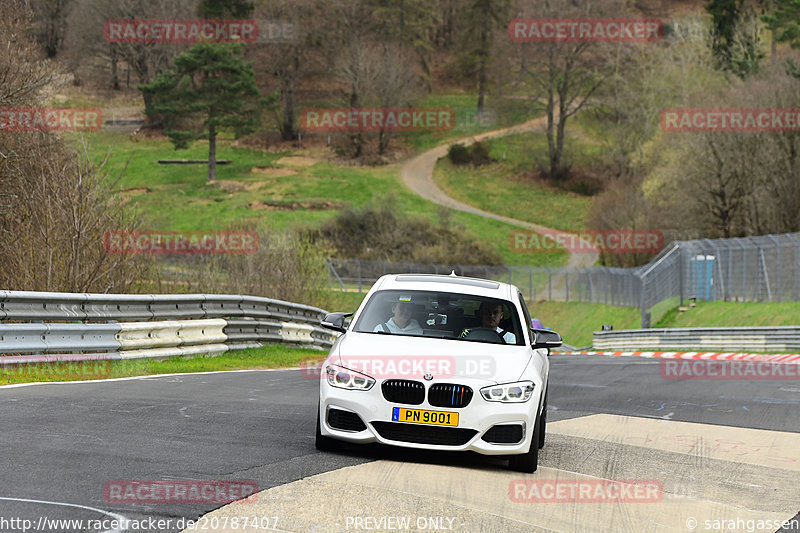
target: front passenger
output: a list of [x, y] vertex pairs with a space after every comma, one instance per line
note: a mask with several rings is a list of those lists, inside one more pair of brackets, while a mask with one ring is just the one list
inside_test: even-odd
[[376, 332], [382, 331], [386, 333], [409, 335], [423, 335], [423, 331], [417, 320], [411, 318], [414, 307], [410, 297], [404, 297], [400, 296], [397, 301], [392, 303], [392, 311], [393, 317], [386, 322], [378, 325], [372, 330]]

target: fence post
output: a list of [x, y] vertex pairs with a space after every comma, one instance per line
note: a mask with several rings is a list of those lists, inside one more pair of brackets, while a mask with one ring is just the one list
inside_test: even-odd
[[641, 320], [641, 328], [646, 329], [650, 328], [650, 313], [647, 312], [646, 304], [645, 291], [645, 281], [644, 277], [640, 277], [640, 298]]
[[345, 285], [335, 269], [330, 258], [326, 258], [327, 263], [329, 268], [329, 281], [330, 279], [330, 273], [332, 273], [338, 282], [340, 286], [340, 291], [346, 291]]
[[767, 236], [775, 245], [777, 256], [777, 272], [776, 291], [772, 291], [777, 294], [777, 301], [782, 301], [781, 293], [782, 275], [782, 264], [781, 247], [779, 242], [771, 234]]
[[358, 269], [357, 267], [358, 279], [358, 292], [361, 293], [362, 291], [362, 279], [361, 262], [359, 258], [357, 261]]
[[569, 276], [568, 267], [564, 267], [565, 279], [565, 285], [566, 297], [566, 301], [569, 302]]
[[680, 307], [683, 307], [684, 303], [684, 259], [683, 248], [679, 243], [678, 261], [677, 261], [679, 272], [679, 281]]
[[532, 269], [529, 265], [528, 267], [529, 273], [529, 296], [533, 302], [534, 299], [533, 291], [532, 274]]
[[799, 281], [799, 274], [798, 270], [800, 270], [800, 242], [795, 239], [793, 235], [787, 235], [795, 244], [795, 254], [796, 258], [794, 263], [793, 274], [793, 278], [794, 300], [796, 301], [800, 300]]
[[739, 238], [734, 239], [740, 247], [742, 251], [742, 302], [747, 302], [747, 269], [746, 267], [747, 263], [746, 248], [741, 242]]
[[547, 269], [548, 275], [548, 301], [552, 301], [552, 272], [550, 268], [548, 267], [544, 267]]
[[727, 245], [728, 257], [727, 264], [728, 276], [727, 274], [728, 286], [727, 284], [728, 289], [725, 301], [730, 301], [732, 294], [733, 290], [732, 286], [733, 282], [732, 266], [732, 247], [729, 245]]

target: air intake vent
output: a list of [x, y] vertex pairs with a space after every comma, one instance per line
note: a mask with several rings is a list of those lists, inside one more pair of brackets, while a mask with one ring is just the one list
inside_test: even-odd
[[436, 384], [430, 387], [428, 394], [428, 402], [431, 406], [450, 408], [459, 408], [467, 406], [470, 402], [474, 393], [471, 388], [463, 385], [447, 384]]
[[425, 386], [420, 382], [408, 380], [388, 380], [382, 383], [381, 387], [384, 398], [389, 402], [413, 405], [418, 405], [424, 402], [425, 396]]
[[359, 416], [355, 413], [333, 408], [329, 408], [327, 415], [327, 425], [338, 430], [358, 432], [365, 430], [366, 426]]
[[491, 427], [482, 437], [483, 440], [489, 443], [500, 444], [516, 444], [522, 441], [524, 434], [523, 428], [521, 424], [504, 424]]
[[381, 421], [371, 423], [381, 437], [390, 440], [414, 443], [436, 445], [461, 446], [469, 442], [475, 435], [477, 431], [471, 429], [461, 428], [427, 426], [414, 424], [386, 422]]

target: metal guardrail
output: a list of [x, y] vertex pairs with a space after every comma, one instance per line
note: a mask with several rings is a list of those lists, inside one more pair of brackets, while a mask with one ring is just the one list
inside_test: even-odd
[[[0, 291], [0, 354], [42, 354], [43, 359], [65, 360], [89, 357], [119, 359], [147, 357], [165, 358], [177, 355], [216, 354], [232, 349], [260, 346], [266, 343], [282, 343], [321, 349], [329, 349], [337, 335], [318, 326], [326, 311], [310, 306], [266, 298], [237, 295], [126, 295], [13, 291]], [[24, 359], [0, 356], [0, 365]]]
[[648, 350], [662, 351], [676, 350], [708, 351], [713, 350], [724, 351], [783, 352], [800, 350], [800, 326], [782, 326], [778, 327], [712, 327], [626, 330], [594, 332], [592, 349], [607, 351]]
[[64, 351], [73, 351], [75, 346], [80, 346], [82, 351], [118, 351], [121, 343], [115, 338], [120, 329], [119, 325], [113, 324], [74, 324], [52, 323], [23, 323], [21, 324], [0, 324], [0, 353], [58, 353]]
[[60, 321], [89, 320], [122, 321], [240, 317], [279, 318], [288, 321], [317, 324], [324, 314], [323, 310], [305, 305], [255, 296], [191, 294], [181, 295], [151, 295], [32, 292], [24, 291], [0, 291], [0, 320], [29, 321]]

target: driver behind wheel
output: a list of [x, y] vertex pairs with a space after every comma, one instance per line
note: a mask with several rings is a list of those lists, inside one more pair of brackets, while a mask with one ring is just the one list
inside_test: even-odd
[[[501, 302], [483, 301], [480, 305], [478, 311], [478, 315], [481, 319], [482, 327], [496, 331], [506, 344], [516, 344], [516, 338], [514, 334], [499, 327], [500, 322], [504, 316]], [[463, 338], [469, 330], [463, 331], [461, 335]]]

